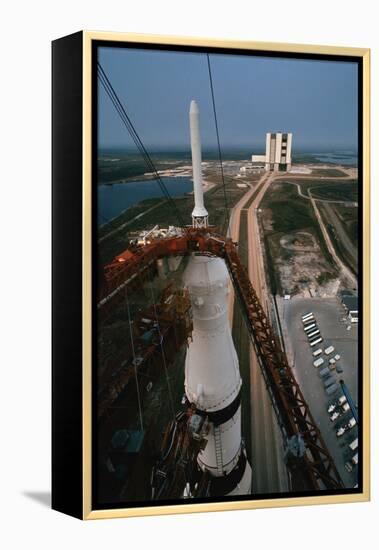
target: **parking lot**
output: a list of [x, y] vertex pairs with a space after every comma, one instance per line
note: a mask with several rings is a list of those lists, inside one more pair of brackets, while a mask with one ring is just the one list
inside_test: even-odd
[[[343, 372], [339, 373], [334, 369], [330, 374], [335, 377], [338, 386], [341, 379], [345, 382], [355, 403], [358, 404], [358, 370], [357, 325], [350, 325], [344, 320], [345, 316], [341, 303], [337, 298], [314, 298], [306, 299], [299, 297], [295, 297], [290, 300], [282, 300], [279, 309], [282, 322], [283, 335], [290, 364], [294, 366], [294, 373], [310, 409], [314, 419], [320, 429], [325, 442], [333, 458], [346, 487], [354, 487], [357, 481], [357, 465], [349, 473], [345, 467], [345, 463], [352, 458], [353, 453], [348, 445], [357, 437], [358, 430], [356, 426], [338, 438], [335, 431], [352, 417], [350, 410], [332, 422], [327, 411], [328, 405], [337, 399], [343, 393], [339, 386], [333, 396], [328, 396], [325, 391], [323, 382], [319, 373], [322, 368], [328, 365], [329, 359], [337, 354], [341, 356], [337, 363], [342, 367]], [[302, 316], [309, 312], [313, 312], [317, 326], [324, 341], [311, 348], [302, 323]], [[335, 349], [328, 357], [324, 353], [318, 356], [324, 358], [324, 363], [320, 369], [313, 366], [314, 358], [312, 352], [319, 348], [325, 349], [332, 345]]]

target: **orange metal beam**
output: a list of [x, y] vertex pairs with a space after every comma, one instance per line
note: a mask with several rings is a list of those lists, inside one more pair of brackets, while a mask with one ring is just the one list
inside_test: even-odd
[[307, 449], [303, 458], [288, 463], [294, 487], [300, 490], [336, 489], [344, 486], [315, 422], [284, 354], [239, 257], [236, 244], [208, 229], [202, 230], [186, 228], [181, 236], [157, 240], [149, 245], [127, 249], [105, 267], [105, 283], [101, 289], [98, 302], [98, 315], [107, 314], [123, 288], [134, 280], [138, 274], [152, 267], [157, 259], [174, 255], [185, 255], [196, 252], [224, 258], [230, 273], [233, 284], [241, 305], [252, 341], [255, 348], [262, 372], [267, 384], [285, 441], [299, 434], [303, 439]]

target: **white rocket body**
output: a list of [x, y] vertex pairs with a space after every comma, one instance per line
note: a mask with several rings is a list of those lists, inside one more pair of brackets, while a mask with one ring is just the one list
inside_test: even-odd
[[[226, 490], [223, 494], [236, 495], [251, 494], [251, 468], [246, 459], [246, 453], [242, 446], [241, 429], [241, 411], [240, 396], [242, 381], [240, 376], [238, 359], [232, 338], [228, 317], [228, 298], [230, 278], [224, 260], [194, 254], [190, 259], [184, 274], [184, 284], [189, 290], [192, 305], [193, 319], [193, 334], [187, 353], [185, 365], [185, 390], [187, 398], [198, 410], [207, 415], [210, 423], [206, 447], [198, 454], [198, 464], [203, 471], [207, 471], [215, 478], [224, 478]], [[191, 126], [191, 142], [200, 143], [198, 133], [198, 109], [196, 104], [195, 139], [192, 139], [193, 124]], [[196, 184], [195, 173], [200, 173], [201, 183], [201, 165], [194, 167], [195, 213], [196, 207]], [[201, 152], [197, 156], [192, 150], [192, 158], [200, 162]], [[191, 102], [190, 121], [194, 110]]]
[[208, 212], [204, 206], [202, 177], [201, 164], [201, 146], [199, 122], [199, 110], [196, 102], [193, 99], [191, 102], [189, 115], [190, 125], [191, 144], [194, 191], [194, 201], [195, 205], [192, 213], [193, 227], [199, 227], [197, 228], [207, 227], [208, 223]]

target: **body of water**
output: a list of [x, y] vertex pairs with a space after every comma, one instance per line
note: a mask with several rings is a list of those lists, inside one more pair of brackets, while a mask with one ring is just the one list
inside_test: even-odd
[[316, 153], [312, 155], [318, 160], [322, 162], [341, 165], [357, 166], [357, 154], [353, 152], [347, 151], [337, 151], [339, 152], [325, 153], [319, 153], [321, 154]]
[[[100, 185], [98, 188], [98, 224], [101, 225], [121, 214], [126, 209], [146, 199], [153, 198], [165, 198], [157, 181], [152, 180], [146, 181], [131, 181], [127, 183], [123, 183], [110, 185]], [[191, 179], [187, 177], [166, 177], [162, 179], [169, 193], [173, 197], [182, 196], [193, 190], [193, 184]]]

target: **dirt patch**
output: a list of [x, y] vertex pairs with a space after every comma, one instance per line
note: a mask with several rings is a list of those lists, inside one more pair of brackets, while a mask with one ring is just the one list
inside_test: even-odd
[[323, 259], [319, 252], [309, 251], [296, 251], [292, 250], [288, 255], [275, 255], [275, 262], [280, 281], [280, 285], [286, 294], [300, 294], [304, 296], [321, 296], [330, 295], [334, 295], [336, 291], [334, 283], [330, 285], [336, 279], [333, 272], [329, 271], [330, 267], [327, 262]]
[[265, 247], [265, 264], [272, 293], [308, 296], [335, 296], [339, 285], [338, 271], [328, 251], [320, 228], [310, 201], [300, 196], [296, 187], [280, 182], [275, 182], [267, 191], [261, 205], [258, 217], [262, 230]]
[[273, 218], [272, 211], [270, 208], [266, 208], [264, 212], [264, 216], [262, 216], [262, 223], [264, 231], [271, 232], [273, 231]]
[[319, 247], [314, 237], [311, 233], [303, 232], [295, 232], [297, 233], [284, 235], [280, 240], [280, 245], [284, 248], [291, 250], [302, 252], [307, 252], [318, 251]]

